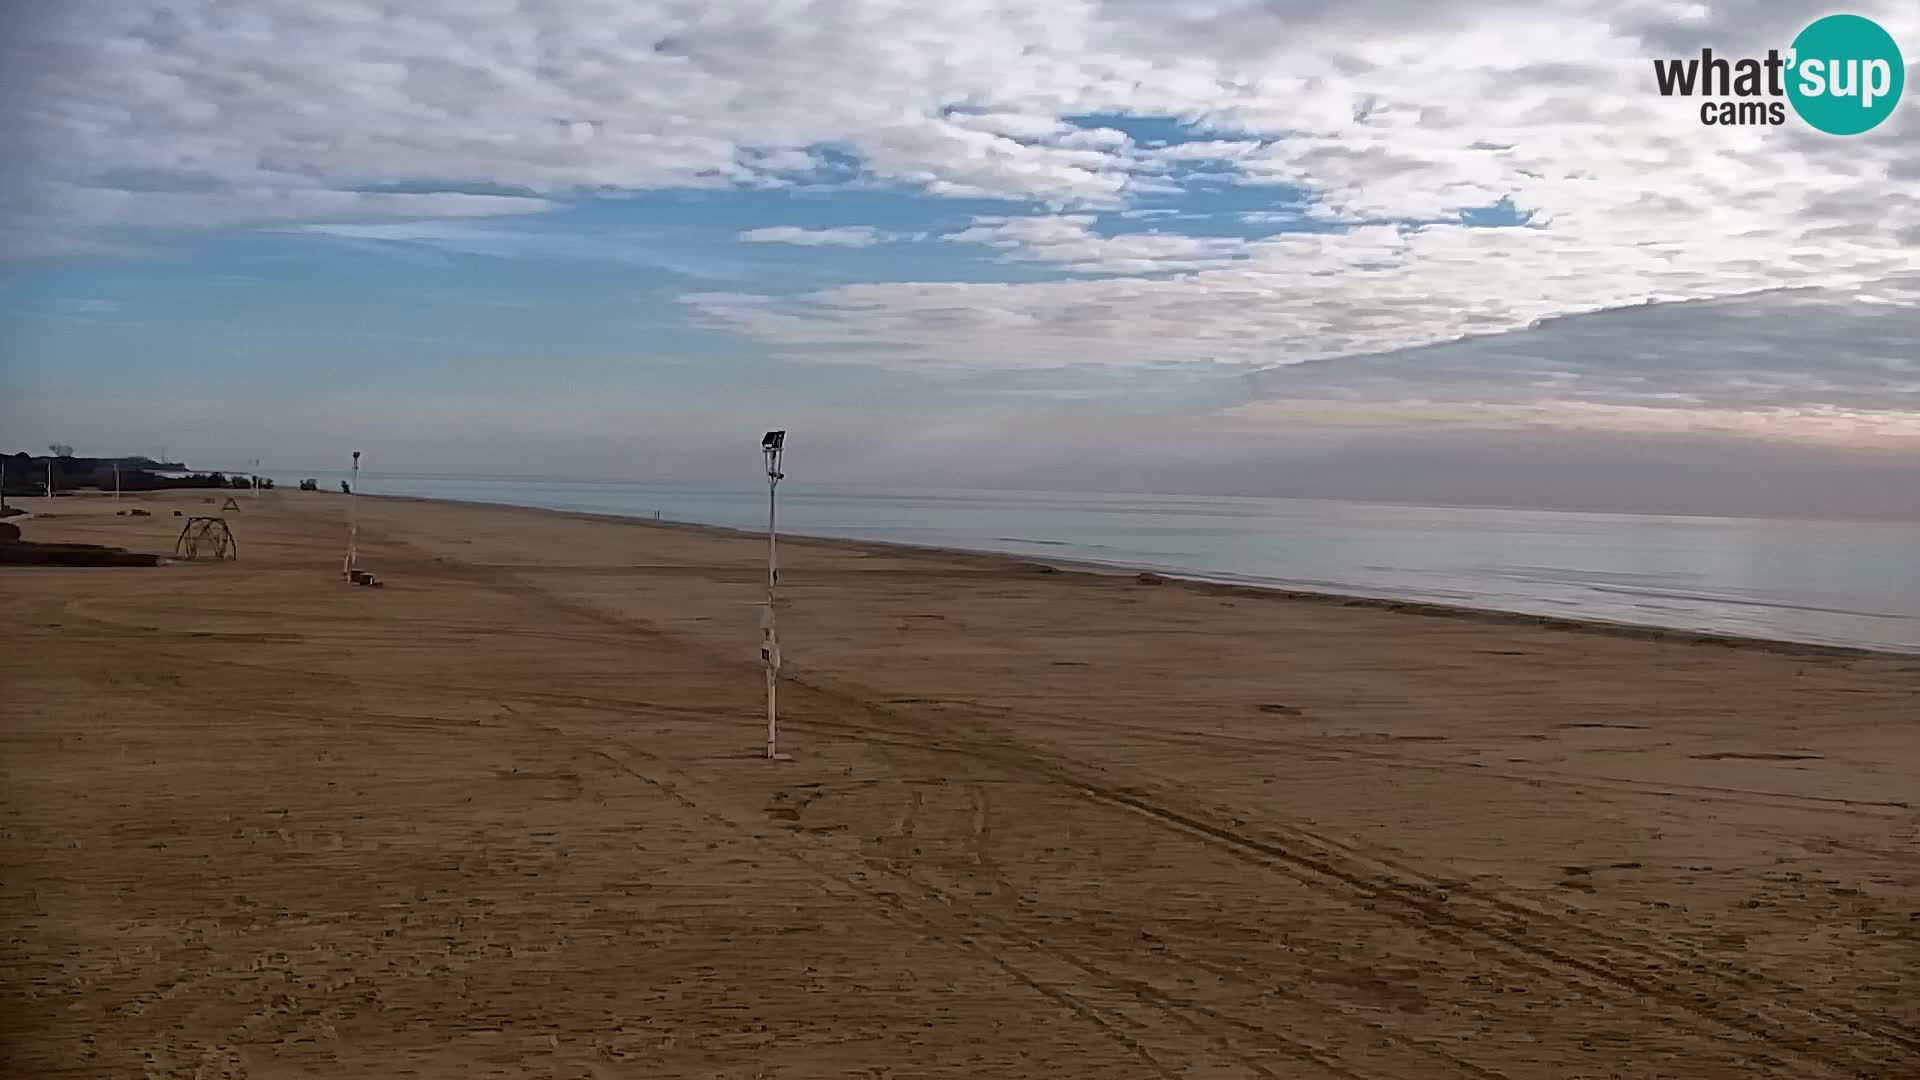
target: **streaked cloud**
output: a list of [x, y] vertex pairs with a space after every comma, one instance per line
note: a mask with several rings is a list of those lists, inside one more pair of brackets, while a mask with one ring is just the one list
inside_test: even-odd
[[[1790, 423], [1796, 411], [1813, 418], [1905, 412], [1920, 422], [1920, 304], [1889, 302], [1883, 292], [1844, 293], [1807, 288], [1721, 300], [1653, 304], [1544, 319], [1522, 331], [1472, 337], [1441, 344], [1264, 370], [1249, 376], [1256, 397], [1279, 399], [1525, 404], [1551, 402], [1613, 408], [1652, 404], [1683, 420], [1693, 410], [1754, 409], [1769, 422]], [[1917, 278], [1898, 294], [1910, 301]]]
[[737, 239], [750, 243], [773, 243], [815, 247], [841, 247], [854, 248], [867, 247], [895, 238], [894, 234], [884, 234], [870, 226], [855, 226], [815, 229], [787, 226], [777, 226], [744, 231], [738, 234]]

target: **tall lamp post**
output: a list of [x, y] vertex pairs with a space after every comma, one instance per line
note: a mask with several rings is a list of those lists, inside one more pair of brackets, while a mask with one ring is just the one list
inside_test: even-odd
[[348, 543], [344, 566], [343, 574], [350, 579], [357, 566], [357, 501], [358, 484], [357, 477], [361, 453], [357, 450], [352, 452], [352, 464], [348, 489], [349, 501]]
[[781, 661], [775, 618], [776, 589], [778, 580], [775, 497], [778, 482], [783, 478], [782, 465], [785, 431], [768, 431], [763, 438], [762, 447], [769, 492], [767, 594], [762, 619], [762, 643], [761, 652], [765, 674], [767, 735], [766, 756], [771, 760], [778, 757], [777, 733], [776, 684]]

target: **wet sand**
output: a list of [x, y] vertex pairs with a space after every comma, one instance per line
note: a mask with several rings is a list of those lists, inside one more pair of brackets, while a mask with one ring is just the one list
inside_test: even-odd
[[[1056, 571], [1004, 559], [797, 541], [783, 545], [784, 762], [765, 762], [757, 631], [763, 539], [518, 509], [361, 499], [363, 563], [387, 584], [357, 589], [339, 581], [345, 499], [289, 492], [238, 501], [239, 563], [133, 568], [3, 568], [4, 862], [0, 1074], [42, 1077], [957, 1077], [1234, 1078], [1911, 1077], [1920, 1074], [1920, 659], [1614, 632]], [[116, 517], [109, 499], [61, 498], [25, 538], [165, 551], [199, 492], [130, 500], [154, 517]]]

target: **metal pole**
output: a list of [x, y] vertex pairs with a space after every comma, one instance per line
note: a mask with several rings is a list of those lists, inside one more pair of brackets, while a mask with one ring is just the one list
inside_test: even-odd
[[113, 467], [114, 471], [115, 485], [114, 496], [117, 501], [120, 498], [121, 490], [121, 477], [119, 464], [116, 462]]
[[[776, 472], [769, 471], [769, 486], [767, 616], [770, 645], [777, 650], [777, 632], [774, 621], [777, 578], [777, 562], [775, 500]], [[770, 656], [765, 667], [767, 699], [767, 758], [772, 759], [777, 755], [777, 715], [776, 700], [777, 692], [776, 657]]]
[[768, 726], [766, 756], [770, 761], [778, 757], [777, 745], [777, 718], [776, 707], [777, 679], [773, 666], [767, 665], [765, 671], [767, 702], [767, 722]]
[[767, 432], [762, 444], [769, 489], [768, 518], [768, 558], [766, 603], [762, 621], [763, 638], [762, 651], [767, 698], [767, 732], [766, 755], [769, 760], [778, 758], [777, 703], [777, 676], [781, 661], [776, 620], [778, 569], [776, 535], [776, 486], [783, 477], [781, 466], [785, 431]]
[[357, 494], [359, 490], [357, 476], [361, 452], [356, 450], [352, 454], [352, 465], [349, 487], [349, 537], [344, 572], [349, 578], [357, 566]]
[[53, 459], [49, 458], [47, 466], [46, 497], [49, 501], [54, 497], [53, 464]]

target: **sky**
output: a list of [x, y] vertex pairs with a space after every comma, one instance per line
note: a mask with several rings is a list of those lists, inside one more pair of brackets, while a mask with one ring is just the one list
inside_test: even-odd
[[[1703, 127], [1695, 101], [1658, 96], [1651, 60], [1692, 54], [1765, 55], [1830, 8], [1781, 0], [1514, 0], [883, 2], [876, 0], [75, 0], [0, 8], [0, 439], [11, 449], [66, 441], [86, 453], [149, 453], [227, 469], [259, 456], [269, 472], [334, 467], [357, 447], [373, 469], [753, 484], [761, 430], [789, 428], [789, 472], [803, 484], [1152, 490], [1715, 511], [1920, 516], [1920, 108], [1908, 99], [1874, 131], [1836, 138], [1804, 126]], [[1861, 1], [1844, 9], [1875, 18], [1920, 62], [1920, 5]]]

